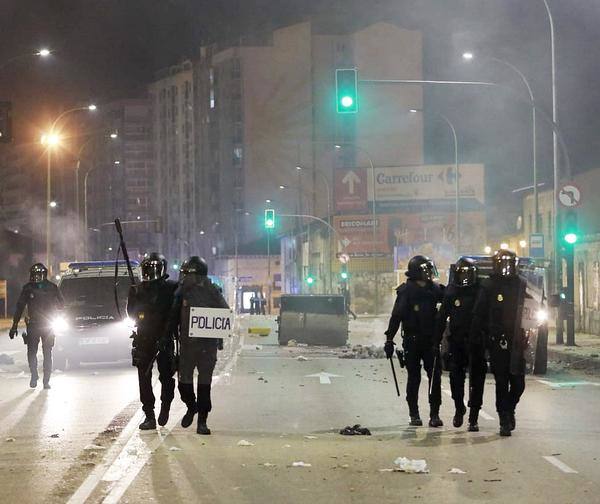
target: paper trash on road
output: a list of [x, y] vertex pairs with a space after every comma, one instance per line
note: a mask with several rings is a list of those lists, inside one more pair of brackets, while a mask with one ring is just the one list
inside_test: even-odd
[[396, 466], [398, 471], [402, 472], [411, 473], [429, 473], [426, 461], [423, 459], [410, 459], [403, 457], [399, 457], [393, 462]]
[[302, 355], [298, 356], [296, 360], [303, 362], [307, 361], [311, 360], [310, 359]]
[[175, 446], [172, 446], [168, 449], [171, 451], [184, 451], [180, 448]]
[[312, 464], [303, 462], [303, 461], [292, 462], [292, 467], [312, 467]]
[[297, 345], [297, 341], [293, 339], [289, 339], [287, 345], [289, 347], [296, 347]]
[[459, 468], [452, 468], [447, 472], [450, 474], [465, 474], [467, 473]]
[[252, 443], [246, 440], [242, 439], [243, 440], [238, 441], [237, 446], [241, 446], [246, 447], [254, 446], [254, 443]]
[[15, 440], [15, 438], [13, 437], [9, 437], [5, 439], [5, 442], [14, 442]]
[[268, 467], [268, 468], [272, 467], [276, 467], [276, 464], [270, 463], [271, 462], [266, 462], [262, 464], [260, 464], [264, 467]]
[[304, 438], [308, 440], [311, 440], [318, 439], [318, 437], [313, 435], [305, 435]]
[[97, 450], [103, 450], [106, 448], [104, 447], [99, 445], [93, 444], [89, 444], [84, 447], [84, 450], [90, 451]]

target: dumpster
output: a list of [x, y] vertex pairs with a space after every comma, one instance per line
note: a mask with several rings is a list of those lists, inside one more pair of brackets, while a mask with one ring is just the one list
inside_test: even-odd
[[287, 345], [290, 340], [311, 345], [342, 346], [346, 344], [348, 339], [348, 318], [345, 306], [344, 296], [340, 295], [281, 295], [280, 315], [277, 319], [279, 332], [278, 339], [280, 345]]

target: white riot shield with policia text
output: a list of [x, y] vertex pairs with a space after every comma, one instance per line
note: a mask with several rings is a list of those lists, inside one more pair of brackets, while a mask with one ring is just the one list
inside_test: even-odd
[[232, 310], [227, 308], [217, 308], [195, 307], [190, 307], [188, 334], [189, 338], [199, 338], [222, 339], [230, 337], [233, 332], [234, 315]]

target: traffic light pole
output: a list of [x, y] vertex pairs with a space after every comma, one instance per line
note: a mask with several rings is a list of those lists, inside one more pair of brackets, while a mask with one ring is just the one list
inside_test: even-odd
[[574, 282], [575, 278], [574, 269], [574, 246], [567, 246], [565, 251], [567, 288], [566, 293], [566, 311], [565, 315], [566, 323], [566, 346], [575, 346], [574, 301]]

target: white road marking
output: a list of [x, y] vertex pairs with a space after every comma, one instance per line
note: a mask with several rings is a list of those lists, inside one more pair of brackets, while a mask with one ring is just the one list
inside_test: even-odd
[[318, 373], [309, 375], [305, 375], [305, 377], [318, 377], [320, 382], [320, 384], [331, 384], [331, 378], [334, 377], [342, 377], [344, 376], [329, 373], [325, 372], [320, 372], [322, 373]]
[[[180, 407], [172, 413], [169, 423], [166, 427], [157, 431], [157, 437], [148, 439], [154, 432], [141, 434], [137, 427], [143, 417], [141, 407], [134, 415], [108, 452], [102, 463], [99, 464], [67, 502], [67, 504], [84, 504], [97, 487], [100, 482], [104, 482], [109, 485], [102, 503], [119, 503], [122, 497], [149, 459], [152, 454], [165, 440], [179, 421], [184, 408]], [[218, 384], [223, 376], [230, 376], [231, 370], [236, 363], [240, 352], [236, 351], [221, 373], [213, 378], [213, 385]], [[240, 342], [243, 346], [243, 335]]]
[[572, 474], [577, 474], [578, 472], [567, 465], [554, 456], [543, 456], [544, 459], [548, 462], [556, 467], [560, 470], [565, 473]]
[[553, 388], [560, 388], [580, 386], [596, 386], [600, 387], [600, 382], [582, 381], [555, 382], [550, 381], [546, 380], [537, 379], [538, 382]]

